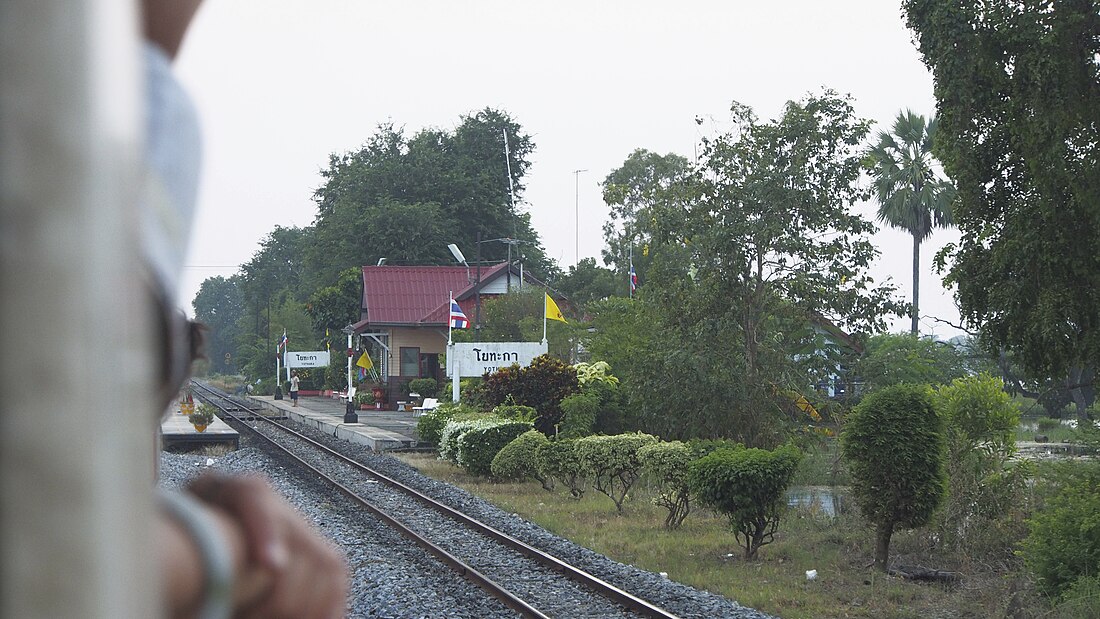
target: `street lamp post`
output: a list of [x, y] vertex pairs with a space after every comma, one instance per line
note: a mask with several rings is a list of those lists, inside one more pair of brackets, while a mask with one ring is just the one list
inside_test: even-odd
[[344, 423], [358, 423], [358, 419], [352, 394], [352, 379], [353, 335], [355, 331], [353, 325], [349, 324], [341, 330], [347, 335], [347, 399], [344, 419]]
[[[475, 260], [476, 268], [475, 291], [475, 319], [474, 323], [475, 341], [480, 341], [479, 337], [481, 328], [480, 317], [481, 261], [480, 247], [483, 243], [494, 242], [502, 242], [508, 244], [507, 281], [506, 288], [509, 293], [511, 289], [511, 269], [512, 247], [525, 242], [509, 237], [482, 240], [480, 231], [478, 231], [475, 239], [476, 248]], [[457, 245], [452, 243], [447, 246], [456, 261], [466, 266], [469, 282], [469, 266]], [[522, 278], [519, 284], [522, 288]]]

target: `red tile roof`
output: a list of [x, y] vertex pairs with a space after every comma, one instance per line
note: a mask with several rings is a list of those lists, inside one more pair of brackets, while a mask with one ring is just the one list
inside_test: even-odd
[[[446, 326], [449, 318], [449, 293], [453, 293], [456, 300], [471, 319], [472, 301], [462, 302], [474, 294], [475, 284], [467, 279], [467, 269], [463, 266], [363, 266], [362, 270], [364, 286], [362, 304], [366, 314], [365, 318], [353, 325], [358, 332], [368, 325], [389, 326]], [[502, 263], [489, 267], [483, 267], [481, 272], [482, 286], [504, 272], [507, 264]], [[469, 272], [471, 281], [476, 275], [472, 268]]]

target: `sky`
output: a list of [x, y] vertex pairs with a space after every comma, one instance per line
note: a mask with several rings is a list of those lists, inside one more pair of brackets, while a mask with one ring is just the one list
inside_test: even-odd
[[[463, 115], [488, 107], [506, 110], [536, 143], [522, 201], [550, 256], [567, 269], [580, 258], [600, 256], [606, 211], [599, 184], [637, 148], [694, 158], [700, 139], [727, 128], [731, 102], [750, 105], [763, 120], [778, 117], [785, 102], [827, 88], [852, 96], [857, 115], [875, 122], [873, 132], [887, 129], [902, 108], [928, 116], [935, 112], [931, 75], [922, 64], [900, 12], [900, 2], [891, 0], [785, 0], [573, 1], [537, 2], [510, 0], [384, 2], [361, 0], [205, 0], [176, 62], [176, 73], [196, 102], [205, 137], [203, 176], [189, 256], [179, 293], [187, 311], [204, 278], [231, 275], [259, 249], [259, 241], [276, 226], [310, 226], [317, 210], [311, 198], [331, 154], [357, 150], [381, 123], [391, 121], [411, 134], [428, 127], [452, 129]], [[921, 315], [958, 323], [958, 312], [930, 265], [937, 249], [959, 237], [955, 230], [938, 230], [921, 246]], [[872, 239], [883, 253], [871, 269], [876, 281], [891, 280], [906, 299], [911, 297], [912, 241], [906, 233], [885, 227]], [[923, 317], [920, 332], [946, 338], [960, 333], [943, 323]], [[898, 318], [892, 330], [908, 330], [908, 318]], [[873, 217], [874, 204], [862, 208]]]

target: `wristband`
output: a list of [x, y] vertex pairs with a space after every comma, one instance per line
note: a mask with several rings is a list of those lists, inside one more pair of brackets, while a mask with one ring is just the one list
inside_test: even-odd
[[233, 577], [233, 562], [230, 552], [214, 518], [208, 514], [198, 501], [181, 492], [168, 492], [163, 490], [159, 493], [160, 503], [163, 509], [186, 530], [197, 547], [201, 558], [204, 576], [203, 599], [201, 609], [198, 615], [199, 619], [228, 619], [231, 615], [231, 596]]

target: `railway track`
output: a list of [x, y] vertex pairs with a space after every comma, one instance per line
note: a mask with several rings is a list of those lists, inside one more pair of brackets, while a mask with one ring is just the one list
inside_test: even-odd
[[535, 618], [552, 617], [646, 617], [668, 619], [677, 615], [623, 590], [569, 563], [486, 524], [357, 460], [352, 459], [225, 394], [198, 383], [193, 383], [194, 391], [203, 400], [219, 409], [227, 419], [248, 430], [272, 449], [304, 468], [416, 544], [449, 568], [522, 616]]

